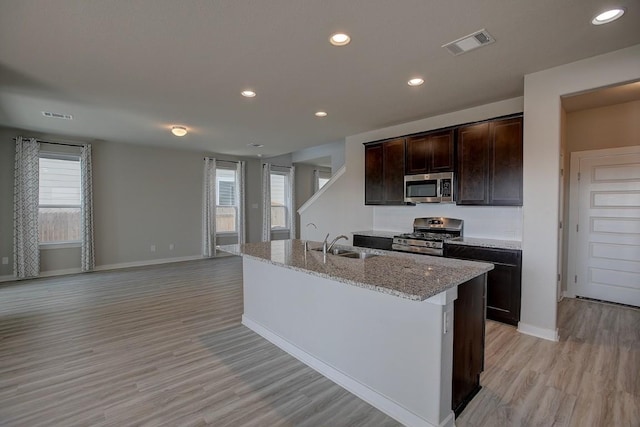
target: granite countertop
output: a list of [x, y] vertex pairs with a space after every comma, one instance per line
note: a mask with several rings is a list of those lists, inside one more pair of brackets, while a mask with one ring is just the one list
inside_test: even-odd
[[[335, 245], [339, 248], [349, 249], [355, 252], [369, 252], [380, 256], [363, 259], [347, 258], [330, 254], [325, 257], [321, 251], [310, 250], [305, 253], [302, 240], [277, 240], [277, 241], [219, 246], [219, 250], [337, 281], [417, 301], [422, 301], [493, 269], [493, 264], [395, 252]], [[318, 242], [309, 242], [310, 248], [319, 248], [322, 244]]]
[[444, 243], [451, 244], [462, 245], [479, 247], [490, 248], [502, 249], [517, 250], [521, 250], [521, 241], [489, 239], [468, 237], [464, 237], [460, 240], [448, 240]]

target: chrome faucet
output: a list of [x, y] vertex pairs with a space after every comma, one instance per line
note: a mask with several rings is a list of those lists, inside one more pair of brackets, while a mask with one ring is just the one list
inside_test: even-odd
[[323, 252], [325, 255], [332, 250], [333, 247], [338, 240], [343, 239], [348, 240], [349, 238], [348, 237], [344, 235], [340, 235], [333, 239], [332, 243], [328, 243], [329, 233], [328, 233], [325, 238], [323, 244]]

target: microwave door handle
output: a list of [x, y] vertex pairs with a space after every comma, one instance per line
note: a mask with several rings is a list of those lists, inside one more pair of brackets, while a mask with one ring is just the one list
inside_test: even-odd
[[439, 200], [442, 196], [442, 190], [443, 180], [439, 179], [438, 178], [436, 187], [437, 189], [437, 197]]

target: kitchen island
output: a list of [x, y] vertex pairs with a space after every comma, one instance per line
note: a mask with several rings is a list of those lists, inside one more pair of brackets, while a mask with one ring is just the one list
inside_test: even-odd
[[[383, 251], [359, 250], [379, 255], [363, 259], [342, 257], [313, 250], [305, 251], [301, 240], [287, 240], [219, 247], [225, 251], [243, 256], [244, 307], [243, 324], [377, 408], [408, 426], [454, 426], [454, 415], [451, 408], [453, 359], [453, 309], [459, 287], [479, 289], [484, 296], [485, 273], [493, 267], [489, 264]], [[311, 249], [317, 248], [321, 243], [310, 242]]]

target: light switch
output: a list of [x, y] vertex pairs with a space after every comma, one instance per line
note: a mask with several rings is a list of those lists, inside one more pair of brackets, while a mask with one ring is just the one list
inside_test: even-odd
[[151, 245], [150, 247], [150, 251], [152, 252], [156, 252], [156, 245]]
[[3, 265], [7, 265], [9, 262], [9, 261], [8, 257], [2, 257], [2, 263]]

